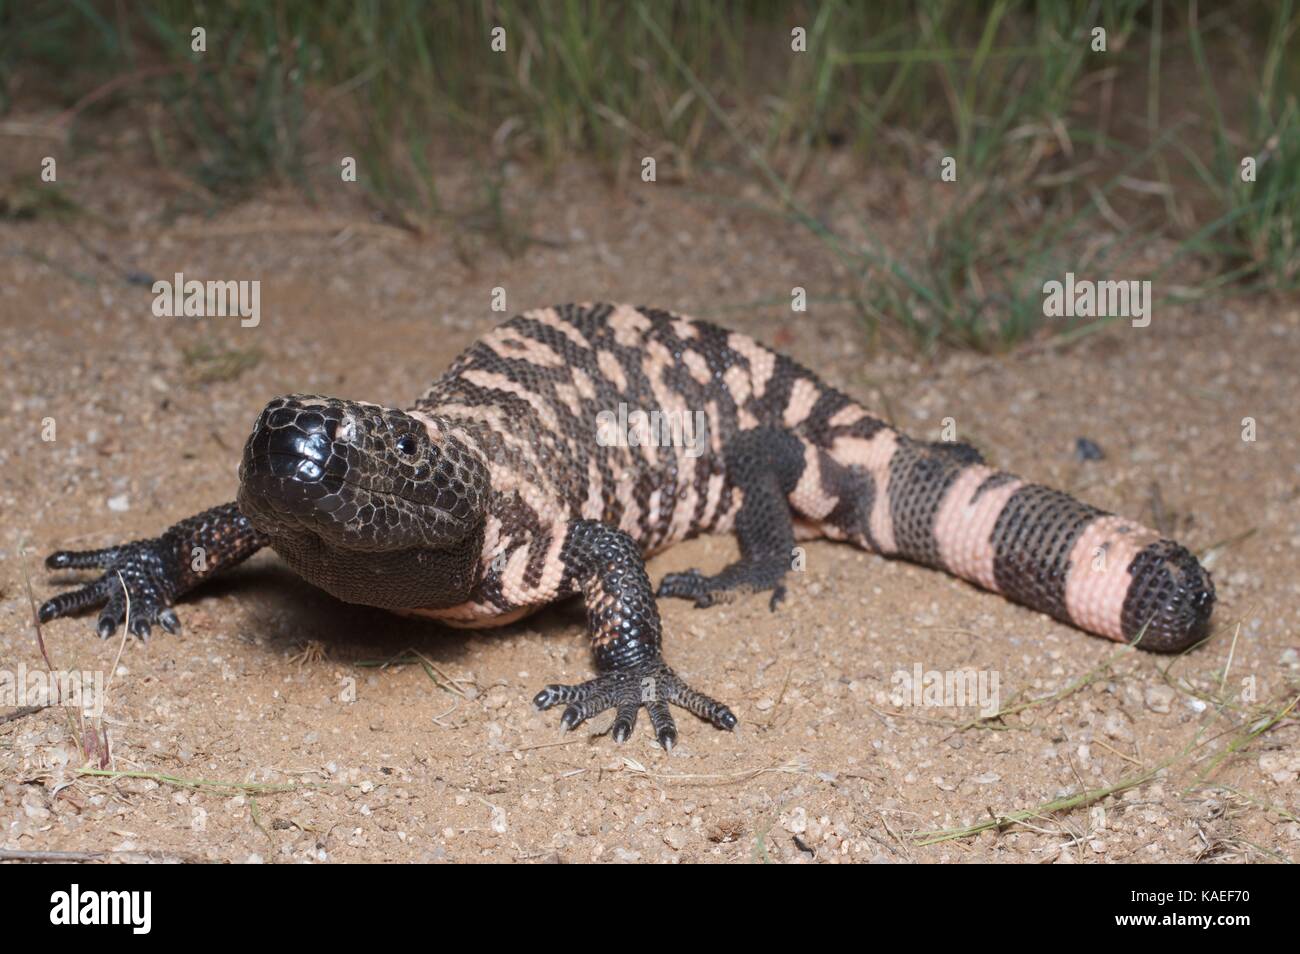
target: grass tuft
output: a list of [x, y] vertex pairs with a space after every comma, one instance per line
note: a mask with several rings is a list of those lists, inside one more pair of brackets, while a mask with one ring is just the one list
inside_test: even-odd
[[[207, 195], [237, 198], [266, 180], [294, 184], [310, 198], [353, 156], [366, 194], [388, 221], [419, 235], [447, 211], [438, 169], [448, 155], [480, 162], [482, 201], [467, 223], [518, 256], [536, 244], [506, 192], [503, 163], [525, 158], [552, 167], [575, 160], [596, 164], [612, 182], [635, 182], [644, 156], [654, 156], [662, 184], [690, 181], [703, 168], [746, 166], [766, 187], [779, 213], [811, 233], [844, 268], [846, 287], [827, 291], [852, 300], [870, 330], [920, 347], [1008, 348], [1044, 330], [1042, 285], [1071, 269], [1100, 279], [1153, 280], [1158, 299], [1210, 295], [1233, 283], [1242, 290], [1294, 289], [1300, 279], [1300, 120], [1296, 0], [1180, 7], [1126, 0], [1033, 3], [1023, 0], [786, 4], [765, 0], [604, 3], [599, 0], [475, 0], [459, 3], [250, 0], [235, 5], [169, 0], [126, 5], [89, 0], [0, 0], [0, 114], [20, 89], [54, 83], [61, 130], [121, 108], [144, 116], [153, 155]], [[861, 169], [886, 168], [909, 184], [896, 213], [910, 228], [905, 249], [888, 249], [872, 220], [833, 228], [795, 200], [833, 151], [850, 151]], [[1187, 259], [1214, 277], [1174, 290], [1159, 279]], [[1074, 341], [1088, 329], [1059, 322], [1051, 329]], [[939, 178], [944, 159], [955, 163], [956, 183]], [[1093, 49], [1095, 27], [1105, 28], [1106, 50]], [[205, 29], [206, 51], [194, 50], [194, 28]], [[1255, 162], [1253, 182], [1240, 175], [1246, 159]], [[792, 49], [799, 29], [807, 49]]]

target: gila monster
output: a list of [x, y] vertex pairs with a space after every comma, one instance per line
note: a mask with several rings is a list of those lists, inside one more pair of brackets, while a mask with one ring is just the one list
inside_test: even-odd
[[[154, 622], [173, 634], [180, 628], [173, 601], [267, 545], [304, 579], [341, 599], [464, 626], [504, 624], [569, 595], [583, 596], [597, 675], [578, 685], [547, 685], [533, 700], [541, 710], [564, 704], [561, 722], [568, 730], [608, 708], [616, 710], [610, 732], [621, 743], [644, 707], [659, 743], [669, 749], [677, 738], [670, 703], [728, 730], [738, 721], [728, 707], [691, 687], [664, 662], [656, 596], [686, 598], [701, 607], [745, 593], [768, 592], [775, 609], [798, 541], [821, 536], [940, 569], [1085, 630], [1155, 651], [1182, 651], [1206, 636], [1216, 595], [1209, 575], [1185, 548], [1150, 529], [989, 466], [971, 445], [909, 439], [792, 360], [741, 334], [662, 310], [608, 304], [543, 308], [512, 318], [473, 344], [413, 406], [404, 410], [313, 395], [278, 397], [261, 412], [243, 450], [237, 499], [184, 520], [157, 537], [99, 550], [54, 552], [47, 567], [103, 569], [101, 578], [42, 604], [42, 622], [100, 605], [98, 633], [108, 637], [124, 620], [130, 595], [130, 632], [145, 638]], [[741, 558], [712, 576], [695, 570], [668, 574], [654, 590], [643, 557], [701, 533], [736, 532]], [[694, 445], [639, 428], [619, 439], [597, 439], [596, 420], [620, 406], [664, 415], [703, 414]]]

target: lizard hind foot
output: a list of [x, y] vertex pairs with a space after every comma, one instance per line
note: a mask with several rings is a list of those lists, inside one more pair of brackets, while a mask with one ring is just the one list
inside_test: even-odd
[[794, 566], [795, 540], [789, 496], [794, 492], [805, 466], [805, 443], [790, 430], [757, 427], [740, 433], [726, 446], [727, 467], [745, 496], [734, 523], [742, 557], [712, 577], [693, 570], [665, 575], [656, 595], [660, 596], [692, 599], [698, 609], [750, 593], [770, 592], [769, 606], [773, 611], [785, 596], [784, 577]]
[[696, 569], [664, 575], [656, 595], [661, 598], [672, 597], [692, 600], [698, 609], [733, 601], [749, 593], [770, 592], [769, 607], [773, 611], [787, 594], [783, 579], [788, 567], [783, 557], [775, 560], [749, 561], [743, 560], [729, 566], [716, 576], [706, 576]]
[[560, 722], [566, 730], [572, 730], [585, 721], [611, 708], [616, 710], [615, 718], [608, 731], [618, 743], [630, 738], [640, 709], [645, 707], [658, 742], [666, 750], [671, 750], [679, 735], [668, 705], [676, 705], [686, 709], [720, 729], [731, 730], [737, 723], [736, 717], [727, 706], [693, 689], [660, 660], [656, 658], [605, 672], [586, 682], [574, 685], [550, 684], [534, 697], [534, 705], [541, 711], [566, 703]]

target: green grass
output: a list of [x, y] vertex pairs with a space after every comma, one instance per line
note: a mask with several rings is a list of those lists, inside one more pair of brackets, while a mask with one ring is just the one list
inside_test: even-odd
[[[72, 126], [118, 108], [144, 117], [155, 158], [225, 202], [271, 181], [293, 184], [311, 197], [344, 155], [355, 155], [367, 197], [390, 220], [417, 231], [450, 214], [437, 171], [448, 155], [479, 160], [484, 172], [473, 228], [495, 235], [510, 254], [525, 254], [533, 241], [510, 217], [500, 170], [507, 158], [553, 167], [579, 157], [615, 183], [634, 183], [642, 156], [654, 155], [661, 183], [687, 181], [703, 167], [741, 169], [768, 188], [769, 210], [806, 229], [849, 269], [848, 287], [834, 292], [853, 301], [871, 332], [918, 347], [1008, 348], [1042, 329], [1042, 284], [1086, 259], [1096, 277], [1161, 278], [1190, 257], [1215, 275], [1187, 293], [1296, 288], [1300, 193], [1299, 20], [1292, 1], [1188, 6], [1134, 0], [855, 2], [514, 0], [426, 3], [415, 0], [249, 0], [234, 4], [156, 0], [128, 5], [86, 0], [0, 0], [0, 112], [33, 76], [53, 87]], [[849, 150], [860, 168], [882, 168], [923, 187], [911, 211], [921, 238], [905, 251], [888, 252], [869, 221], [855, 240], [835, 233], [800, 204], [801, 189], [834, 149]], [[1173, 241], [1171, 255], [1144, 274], [1131, 274], [1134, 252], [1158, 236]], [[955, 159], [959, 183], [938, 184], [939, 161]], [[1090, 49], [1090, 29], [1099, 23], [1107, 29], [1107, 53]], [[1240, 160], [1257, 157], [1257, 181], [1240, 181]], [[195, 24], [207, 30], [207, 52], [190, 49]], [[807, 52], [791, 52], [791, 30], [806, 30]], [[493, 27], [505, 28], [506, 51], [490, 48]], [[1168, 78], [1182, 65], [1194, 80]]]
[[208, 340], [203, 340], [183, 349], [182, 354], [184, 363], [188, 370], [190, 380], [196, 384], [234, 381], [259, 364], [265, 353], [258, 347], [234, 348]]
[[[1228, 258], [1238, 264], [1242, 275], [1259, 275], [1286, 287], [1294, 287], [1300, 277], [1300, 151], [1300, 65], [1295, 62], [1300, 25], [1293, 0], [1276, 3], [1263, 61], [1254, 69], [1249, 61], [1237, 63], [1237, 67], [1259, 77], [1243, 128], [1235, 128], [1227, 121], [1216, 81], [1219, 72], [1210, 64], [1202, 38], [1194, 30], [1188, 37], [1213, 121], [1214, 151], [1208, 166], [1194, 154], [1187, 155], [1209, 191], [1216, 197], [1223, 214], [1222, 227], [1212, 234], [1226, 243]], [[1256, 165], [1254, 182], [1243, 181], [1242, 158], [1251, 157]]]

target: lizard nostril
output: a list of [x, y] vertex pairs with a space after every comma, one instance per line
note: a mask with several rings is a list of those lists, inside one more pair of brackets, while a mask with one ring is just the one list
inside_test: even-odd
[[343, 443], [352, 443], [356, 437], [356, 420], [350, 416], [345, 416], [339, 421], [330, 421], [328, 428], [328, 435], [331, 441]]

